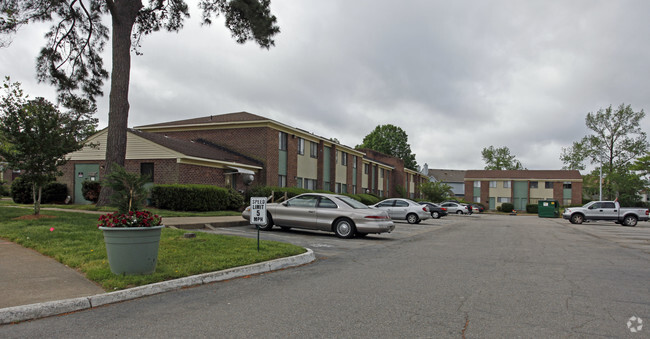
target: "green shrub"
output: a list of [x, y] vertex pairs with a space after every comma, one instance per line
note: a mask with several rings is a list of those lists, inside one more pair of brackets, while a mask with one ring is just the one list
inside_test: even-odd
[[94, 203], [97, 203], [101, 189], [101, 183], [98, 181], [94, 181], [86, 180], [82, 182], [82, 195], [84, 199], [90, 201]]
[[511, 203], [502, 203], [501, 207], [501, 211], [506, 212], [504, 213], [509, 213], [513, 211], [514, 209], [514, 205]]
[[33, 197], [32, 184], [24, 180], [20, 177], [13, 180], [11, 187], [11, 196], [14, 202], [18, 204], [34, 204]]
[[8, 186], [6, 181], [2, 180], [0, 180], [0, 196], [9, 196], [10, 194], [10, 187]]
[[64, 203], [68, 195], [67, 185], [59, 182], [50, 182], [43, 187], [41, 195], [41, 203], [49, 203], [60, 204]]
[[207, 211], [234, 210], [238, 209], [244, 205], [244, 201], [242, 195], [234, 190], [210, 185], [187, 185], [173, 184], [171, 185], [154, 185], [151, 191], [151, 200], [157, 208], [180, 211]]
[[538, 214], [538, 204], [527, 204], [526, 207], [526, 212], [529, 213], [534, 214]]
[[373, 205], [384, 199], [380, 198], [370, 194], [357, 194], [355, 195], [349, 195], [353, 198], [367, 205]]
[[[12, 182], [11, 189], [11, 196], [14, 202], [20, 204], [34, 204], [33, 195], [33, 191], [32, 183], [26, 181], [20, 177], [18, 177]], [[66, 200], [68, 193], [67, 187], [65, 184], [57, 182], [51, 182], [43, 186], [41, 194], [41, 203], [45, 204], [48, 203], [62, 203]]]

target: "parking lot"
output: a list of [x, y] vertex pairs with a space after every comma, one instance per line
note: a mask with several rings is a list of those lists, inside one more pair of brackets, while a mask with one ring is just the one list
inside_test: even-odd
[[[559, 218], [555, 219], [543, 218], [527, 215], [512, 216], [504, 214], [485, 214], [459, 215], [450, 215], [437, 219], [429, 219], [417, 224], [409, 224], [405, 221], [395, 221], [396, 228], [391, 234], [371, 234], [364, 238], [342, 239], [337, 238], [333, 233], [293, 229], [286, 231], [281, 230], [277, 227], [270, 232], [260, 231], [261, 240], [270, 240], [290, 243], [313, 249], [318, 256], [331, 256], [347, 250], [369, 246], [381, 246], [415, 237], [423, 233], [434, 232], [449, 227], [457, 226], [469, 223], [474, 224], [480, 224], [485, 221], [503, 218], [509, 222], [516, 218], [517, 223], [531, 223], [543, 225], [545, 223], [556, 223], [588, 234], [598, 238], [616, 243], [624, 247], [638, 249], [650, 254], [650, 222], [639, 222], [636, 227], [626, 227], [610, 222], [590, 222], [579, 225], [575, 225], [566, 220]], [[251, 237], [257, 237], [257, 229], [253, 226], [218, 228], [214, 230], [205, 230], [206, 232]]]

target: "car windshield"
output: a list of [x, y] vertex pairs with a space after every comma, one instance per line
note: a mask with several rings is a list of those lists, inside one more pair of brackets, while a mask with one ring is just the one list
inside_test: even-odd
[[370, 208], [366, 205], [358, 201], [346, 196], [337, 196], [337, 198], [345, 203], [351, 207], [355, 209], [367, 209]]

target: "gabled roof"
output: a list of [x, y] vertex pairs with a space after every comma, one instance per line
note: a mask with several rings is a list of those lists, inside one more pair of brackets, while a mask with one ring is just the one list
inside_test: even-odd
[[204, 117], [173, 121], [135, 127], [139, 129], [144, 129], [162, 127], [170, 127], [213, 124], [222, 123], [240, 122], [263, 121], [269, 121], [271, 120], [257, 115], [242, 111], [242, 112], [229, 113], [218, 115], [212, 115]]
[[253, 158], [222, 146], [199, 139], [192, 141], [188, 141], [179, 139], [171, 138], [161, 134], [149, 133], [129, 128], [129, 132], [164, 147], [188, 156], [192, 157], [218, 161], [238, 163], [253, 166], [263, 166], [262, 162]]
[[190, 129], [200, 129], [204, 130], [208, 129], [229, 128], [235, 126], [241, 127], [246, 126], [254, 127], [269, 126], [278, 130], [317, 142], [321, 140], [327, 145], [331, 144], [355, 154], [362, 155], [362, 153], [351, 147], [336, 142], [331, 139], [320, 136], [302, 129], [290, 126], [272, 119], [246, 112], [231, 113], [167, 122], [138, 126], [134, 127], [139, 130], [157, 132], [174, 131]]
[[466, 170], [438, 169], [428, 169], [428, 176], [434, 178], [438, 181], [443, 182], [456, 182], [461, 183], [465, 180], [465, 176]]
[[546, 179], [551, 180], [576, 180], [583, 181], [579, 171], [575, 170], [469, 170], [466, 171], [464, 180], [477, 180], [482, 179], [486, 180], [493, 179], [511, 179], [515, 180], [519, 179], [526, 180], [533, 180], [537, 179], [542, 180]]

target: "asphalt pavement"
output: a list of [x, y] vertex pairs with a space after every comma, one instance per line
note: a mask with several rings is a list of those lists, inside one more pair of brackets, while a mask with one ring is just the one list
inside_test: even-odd
[[[106, 292], [98, 285], [87, 279], [79, 272], [35, 251], [0, 238], [0, 321], [0, 325], [39, 318], [76, 311], [163, 292], [175, 289], [260, 273], [303, 264], [313, 261], [315, 257], [311, 250], [304, 254], [294, 257], [277, 259], [272, 261], [216, 272], [209, 273], [148, 285], [112, 292]], [[170, 227], [191, 229], [202, 228], [215, 228], [245, 225], [249, 223], [238, 216], [226, 217], [197, 217], [165, 218], [165, 226]]]

